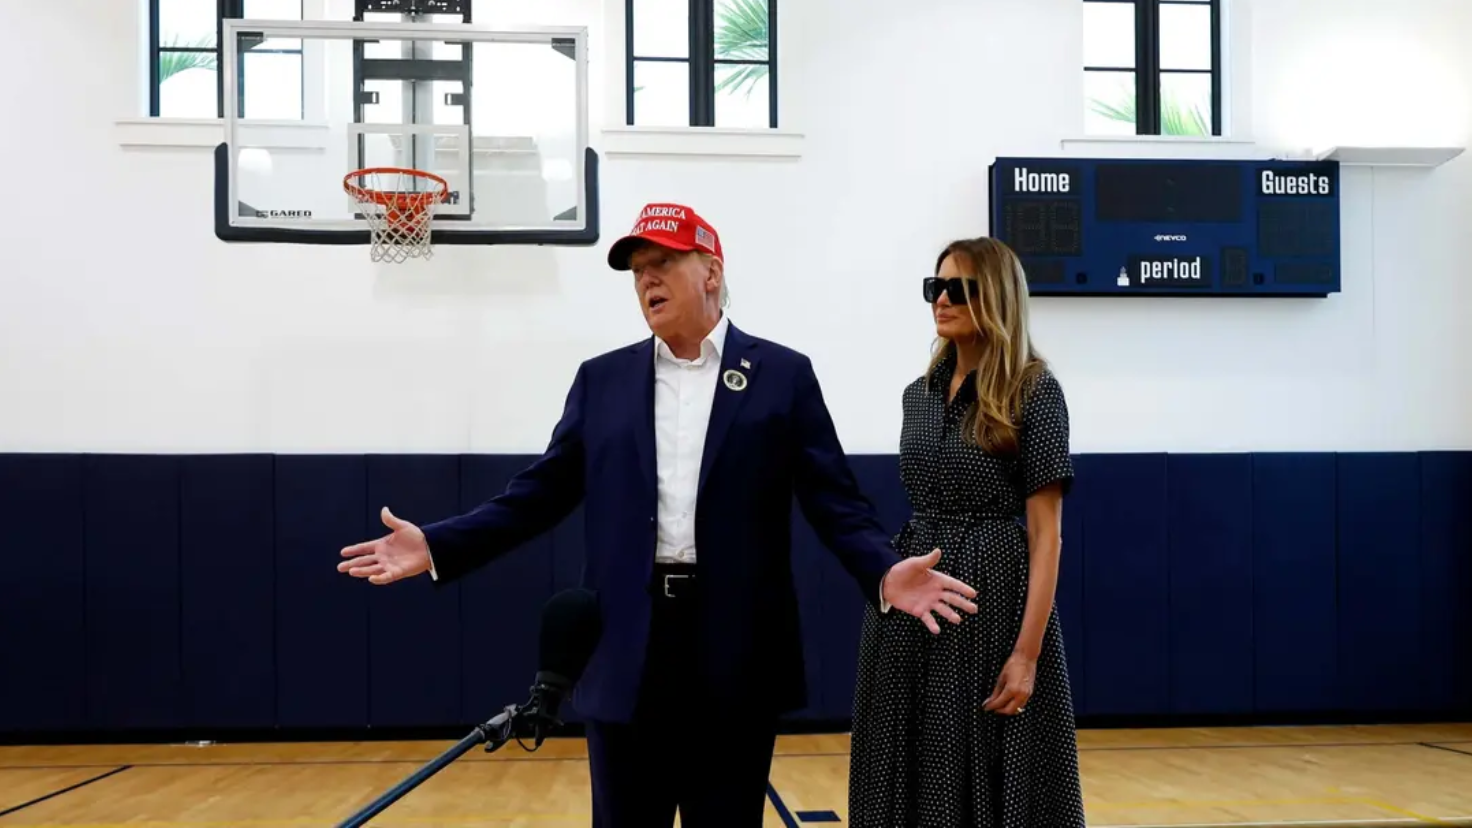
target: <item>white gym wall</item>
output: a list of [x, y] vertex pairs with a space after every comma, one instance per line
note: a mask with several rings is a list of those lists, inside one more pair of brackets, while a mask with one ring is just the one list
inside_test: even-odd
[[[999, 154], [1271, 156], [1329, 144], [1466, 145], [1472, 108], [1472, 4], [1457, 0], [1225, 0], [1229, 139], [1185, 144], [1085, 140], [1080, 0], [779, 0], [781, 136], [623, 130], [622, 0], [481, 0], [478, 23], [586, 25], [590, 28], [593, 141], [602, 158], [603, 239], [595, 249], [443, 248], [427, 266], [372, 266], [365, 248], [222, 244], [213, 235], [212, 147], [220, 131], [210, 120], [148, 124], [143, 0], [53, 0], [0, 4], [1, 157], [8, 164], [0, 219], [0, 451], [538, 452], [545, 444], [579, 360], [647, 335], [627, 276], [607, 270], [604, 253], [647, 200], [680, 200], [698, 207], [723, 233], [736, 325], [811, 354], [846, 448], [859, 454], [896, 451], [900, 389], [924, 367], [932, 329], [918, 286], [947, 240], [987, 231], [986, 165]], [[1436, 170], [1346, 167], [1343, 179], [1344, 292], [1322, 300], [1036, 300], [1035, 339], [1062, 378], [1072, 406], [1074, 447], [1079, 452], [1472, 448], [1472, 336], [1467, 237], [1472, 223], [1472, 160], [1465, 155]]]

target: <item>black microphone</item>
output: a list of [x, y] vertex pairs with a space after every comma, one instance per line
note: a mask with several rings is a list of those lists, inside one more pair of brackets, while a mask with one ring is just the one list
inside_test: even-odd
[[533, 747], [521, 746], [534, 752], [551, 732], [562, 725], [559, 714], [562, 703], [581, 677], [602, 635], [602, 620], [596, 595], [584, 589], [570, 589], [557, 593], [543, 608], [539, 641], [539, 666], [528, 703], [508, 706], [488, 722], [479, 726], [465, 738], [337, 827], [360, 827], [477, 744], [484, 743], [486, 752], [493, 752], [511, 740], [521, 742], [529, 738], [534, 741]]
[[540, 747], [549, 733], [562, 725], [559, 715], [561, 705], [582, 675], [602, 635], [602, 620], [596, 596], [592, 592], [582, 589], [569, 589], [554, 596], [544, 608], [539, 643], [539, 670], [536, 675], [525, 717], [530, 720], [535, 749]]

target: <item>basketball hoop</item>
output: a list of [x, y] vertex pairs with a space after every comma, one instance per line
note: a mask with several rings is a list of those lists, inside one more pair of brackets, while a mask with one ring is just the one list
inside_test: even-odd
[[344, 189], [355, 201], [369, 224], [371, 237], [371, 257], [374, 263], [388, 259], [398, 264], [415, 257], [432, 258], [431, 225], [436, 205], [449, 199], [449, 185], [445, 179], [434, 174], [414, 169], [381, 167], [356, 170], [344, 178]]

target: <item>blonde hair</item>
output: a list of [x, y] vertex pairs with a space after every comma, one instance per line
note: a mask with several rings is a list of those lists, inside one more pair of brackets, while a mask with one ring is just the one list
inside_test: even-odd
[[[936, 259], [936, 274], [949, 256], [962, 273], [968, 308], [983, 347], [974, 380], [976, 399], [967, 410], [965, 421], [968, 438], [989, 453], [1010, 454], [1018, 448], [1018, 420], [1032, 385], [1048, 365], [1032, 345], [1029, 329], [1029, 295], [1023, 267], [1015, 253], [1004, 243], [987, 237], [950, 242]], [[937, 367], [956, 350], [956, 344], [943, 337], [938, 340], [926, 375], [932, 377]]]

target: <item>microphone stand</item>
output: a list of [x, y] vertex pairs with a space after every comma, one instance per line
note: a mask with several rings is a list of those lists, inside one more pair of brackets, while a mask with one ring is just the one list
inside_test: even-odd
[[532, 702], [523, 706], [511, 705], [488, 722], [477, 726], [471, 733], [347, 820], [336, 826], [340, 828], [358, 828], [478, 744], [485, 744], [486, 753], [494, 752], [512, 740], [535, 736], [537, 748], [542, 742], [543, 736], [551, 729], [562, 725], [560, 719], [535, 717], [537, 700], [535, 688]]

